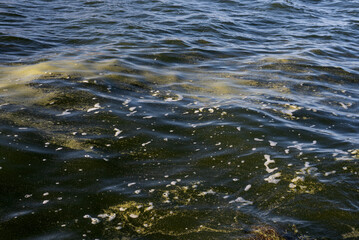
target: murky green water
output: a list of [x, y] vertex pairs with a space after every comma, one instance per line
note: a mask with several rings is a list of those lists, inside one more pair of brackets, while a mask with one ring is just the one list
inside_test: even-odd
[[358, 34], [359, 10], [357, 1], [198, 1], [193, 3], [184, 1], [34, 1], [0, 2], [0, 239], [260, 239], [265, 236], [269, 239], [359, 239], [359, 141]]

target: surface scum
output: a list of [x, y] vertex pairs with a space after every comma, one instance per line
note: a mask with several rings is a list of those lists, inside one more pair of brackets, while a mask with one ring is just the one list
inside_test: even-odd
[[[52, 175], [55, 184], [38, 182], [39, 187], [19, 190], [21, 204], [26, 211], [22, 213], [4, 212], [7, 224], [15, 224], [22, 215], [60, 214], [58, 227], [84, 232], [82, 237], [101, 236], [111, 239], [120, 237], [134, 237], [190, 239], [206, 238], [255, 239], [310, 239], [306, 232], [319, 236], [331, 225], [335, 226], [331, 236], [356, 239], [358, 226], [352, 221], [358, 217], [352, 209], [358, 173], [358, 140], [351, 125], [358, 121], [358, 113], [350, 110], [358, 108], [357, 90], [344, 83], [337, 84], [337, 77], [352, 76], [341, 69], [307, 66], [304, 70], [300, 59], [282, 59], [266, 58], [255, 62], [247, 62], [244, 71], [232, 72], [201, 71], [197, 69], [160, 69], [156, 71], [129, 68], [115, 60], [96, 62], [53, 61], [33, 64], [4, 66], [0, 68], [0, 120], [4, 123], [2, 129], [2, 149], [28, 151], [36, 155], [28, 164], [31, 170], [22, 174], [41, 174], [43, 168]], [[15, 155], [4, 157], [0, 164], [2, 174], [11, 168], [11, 161], [25, 161]], [[66, 202], [77, 202], [81, 210], [67, 216], [62, 215]], [[312, 82], [312, 72], [322, 71], [331, 74], [329, 80]], [[336, 216], [341, 216], [342, 223], [332, 223]], [[291, 75], [300, 76], [301, 80], [292, 80]], [[353, 182], [348, 186], [338, 179]], [[347, 199], [345, 194], [352, 194], [353, 198]], [[49, 209], [49, 214], [44, 214], [42, 209]], [[328, 117], [333, 125], [327, 126]], [[331, 199], [339, 203], [334, 207]], [[107, 198], [103, 203], [92, 204]], [[279, 69], [280, 73], [272, 72]]]

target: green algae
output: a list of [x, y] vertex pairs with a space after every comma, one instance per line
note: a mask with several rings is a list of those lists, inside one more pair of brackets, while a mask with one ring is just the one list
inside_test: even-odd
[[280, 235], [276, 229], [270, 226], [266, 225], [262, 225], [258, 226], [254, 226], [251, 231], [251, 236], [247, 239], [250, 240], [285, 240], [285, 238]]
[[193, 233], [205, 232], [220, 233], [229, 233], [235, 230], [222, 228], [222, 229], [215, 228], [201, 224], [197, 219], [200, 214], [196, 214], [196, 211], [189, 211], [185, 209], [177, 208], [167, 208], [163, 206], [157, 206], [150, 202], [148, 203], [141, 203], [133, 201], [129, 201], [109, 208], [104, 210], [106, 225], [106, 234], [109, 235], [119, 233], [132, 235], [135, 234], [142, 236], [158, 234], [175, 237], [184, 236]]

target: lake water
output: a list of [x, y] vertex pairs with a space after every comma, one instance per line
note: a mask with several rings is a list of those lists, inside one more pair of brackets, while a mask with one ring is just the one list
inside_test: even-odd
[[218, 239], [350, 239], [359, 239], [359, 2], [355, 0], [201, 0], [195, 1], [173, 0], [77, 0], [1, 0], [0, 5], [0, 233], [1, 239]]

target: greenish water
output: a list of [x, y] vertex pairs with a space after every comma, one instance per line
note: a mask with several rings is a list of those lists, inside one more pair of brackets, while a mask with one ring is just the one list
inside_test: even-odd
[[35, 1], [0, 2], [0, 239], [251, 239], [266, 235], [270, 239], [359, 239], [359, 193], [358, 186], [359, 134], [358, 34], [359, 10], [357, 1], [200, 1], [192, 3], [183, 1]]

